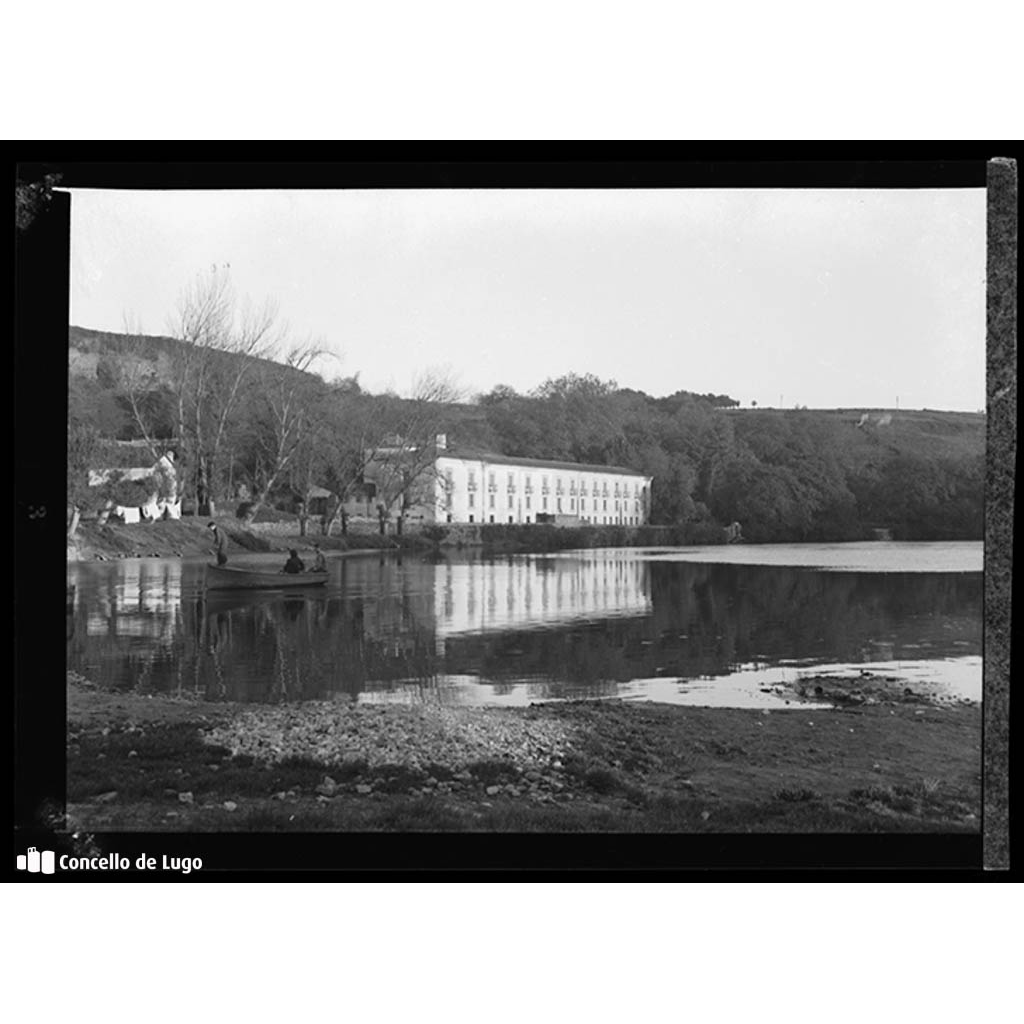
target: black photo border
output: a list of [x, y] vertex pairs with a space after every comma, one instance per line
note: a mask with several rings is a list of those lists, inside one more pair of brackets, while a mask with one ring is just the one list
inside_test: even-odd
[[[720, 145], [718, 157], [684, 160], [659, 157], [658, 147], [630, 146], [627, 159], [595, 155], [589, 147], [531, 147], [530, 159], [518, 159], [513, 145], [498, 159], [424, 159], [408, 155], [413, 147], [348, 146], [349, 160], [323, 159], [321, 146], [205, 146], [199, 160], [181, 161], [182, 145], [148, 145], [145, 161], [131, 160], [124, 145], [95, 146], [86, 158], [81, 144], [40, 143], [20, 147], [58, 156], [22, 160], [14, 166], [19, 181], [54, 185], [40, 198], [31, 225], [16, 234], [14, 385], [15, 498], [13, 828], [8, 870], [13, 874], [15, 856], [30, 844], [70, 852], [77, 842], [60, 830], [65, 790], [66, 654], [52, 638], [66, 579], [63, 473], [55, 468], [66, 465], [67, 351], [71, 196], [61, 188], [185, 189], [278, 188], [982, 188], [989, 189], [988, 400], [986, 483], [984, 790], [982, 834], [512, 835], [498, 833], [384, 834], [95, 833], [90, 840], [101, 849], [135, 857], [139, 852], [201, 856], [205, 867], [186, 880], [441, 878], [571, 879], [803, 877], [978, 878], [983, 867], [1009, 868], [1009, 746], [1010, 610], [1016, 443], [1016, 164], [989, 160], [1012, 151], [1008, 144], [977, 145], [953, 160], [932, 157], [823, 160], [806, 157], [807, 147], [772, 147], [785, 158], [752, 158]], [[144, 873], [102, 873], [105, 880], [142, 880]], [[78, 871], [48, 880], [83, 880], [92, 876]], [[270, 148], [289, 159], [266, 160]]]

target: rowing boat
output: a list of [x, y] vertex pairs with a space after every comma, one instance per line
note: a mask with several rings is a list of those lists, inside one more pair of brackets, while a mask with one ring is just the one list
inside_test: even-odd
[[268, 589], [291, 588], [324, 585], [328, 579], [329, 572], [312, 570], [294, 574], [277, 571], [267, 571], [207, 564], [206, 569], [206, 588], [211, 589]]

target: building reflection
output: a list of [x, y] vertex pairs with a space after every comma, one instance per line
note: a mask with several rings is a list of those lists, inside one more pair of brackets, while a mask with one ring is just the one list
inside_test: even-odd
[[171, 642], [180, 625], [181, 605], [181, 563], [177, 561], [135, 560], [123, 563], [122, 572], [110, 577], [105, 588], [93, 597], [84, 626], [89, 636], [113, 636], [146, 638], [165, 643]]
[[114, 566], [79, 568], [75, 572], [76, 598], [68, 631], [68, 664], [108, 685], [143, 692], [163, 692], [182, 685], [182, 638], [186, 627], [182, 597], [182, 563], [175, 561], [127, 560]]
[[434, 586], [434, 612], [437, 634], [441, 639], [466, 633], [543, 628], [589, 619], [648, 615], [652, 609], [649, 591], [649, 564], [630, 557], [628, 552], [603, 553], [583, 552], [570, 558], [511, 557], [504, 561], [480, 560], [464, 562], [446, 562], [436, 567]]

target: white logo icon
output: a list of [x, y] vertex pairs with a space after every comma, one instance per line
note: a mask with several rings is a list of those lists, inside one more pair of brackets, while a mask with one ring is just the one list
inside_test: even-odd
[[44, 851], [40, 852], [34, 847], [30, 847], [26, 855], [17, 855], [17, 869], [35, 873], [53, 874], [55, 870], [55, 855], [53, 851]]

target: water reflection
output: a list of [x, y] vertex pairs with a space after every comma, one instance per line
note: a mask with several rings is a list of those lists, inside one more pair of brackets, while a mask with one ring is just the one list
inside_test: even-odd
[[622, 550], [542, 557], [400, 559], [383, 556], [334, 559], [329, 586], [317, 592], [203, 592], [201, 563], [148, 560], [73, 566], [70, 581], [78, 585], [68, 640], [69, 667], [111, 686], [143, 692], [193, 691], [213, 700], [274, 701], [337, 696], [354, 701], [398, 700], [514, 704], [535, 700], [624, 696], [695, 703], [694, 693], [717, 687], [704, 703], [730, 702], [728, 678], [739, 673], [813, 663], [852, 664], [907, 661], [935, 666], [981, 655], [981, 574], [817, 572], [802, 568], [657, 561]]

